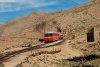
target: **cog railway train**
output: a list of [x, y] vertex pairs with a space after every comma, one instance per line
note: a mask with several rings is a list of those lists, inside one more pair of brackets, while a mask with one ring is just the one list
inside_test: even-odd
[[60, 39], [63, 39], [63, 35], [60, 33], [52, 31], [47, 31], [49, 32], [45, 32], [44, 35], [44, 40], [45, 42], [49, 42], [56, 41]]

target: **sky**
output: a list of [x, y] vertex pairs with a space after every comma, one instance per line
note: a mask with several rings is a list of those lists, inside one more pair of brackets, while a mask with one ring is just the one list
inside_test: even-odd
[[0, 0], [0, 24], [2, 24], [6, 22], [14, 19], [25, 15], [31, 12], [32, 12], [36, 11], [41, 10], [48, 13], [49, 12], [53, 12], [63, 10], [67, 10], [83, 4], [88, 2], [91, 0]]

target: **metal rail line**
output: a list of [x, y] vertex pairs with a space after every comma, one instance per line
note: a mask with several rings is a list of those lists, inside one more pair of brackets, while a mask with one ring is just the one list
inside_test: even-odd
[[61, 40], [60, 42], [50, 45], [48, 45], [48, 43], [41, 44], [31, 47], [24, 49], [16, 51], [2, 57], [0, 57], [0, 64], [1, 64], [11, 58], [22, 53], [27, 52], [33, 50], [37, 50], [38, 49], [51, 47], [61, 45], [61, 43], [62, 43], [66, 40]]

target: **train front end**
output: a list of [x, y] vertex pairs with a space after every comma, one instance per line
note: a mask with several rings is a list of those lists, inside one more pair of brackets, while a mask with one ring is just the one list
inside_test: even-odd
[[49, 42], [54, 41], [53, 33], [45, 33], [44, 36], [44, 40], [45, 42]]

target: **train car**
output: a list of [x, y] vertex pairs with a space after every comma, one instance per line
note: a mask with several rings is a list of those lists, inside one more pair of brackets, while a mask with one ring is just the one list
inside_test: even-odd
[[59, 34], [57, 32], [51, 31], [47, 31], [49, 32], [45, 32], [44, 35], [44, 41], [46, 42], [50, 42], [54, 41], [59, 40]]
[[59, 39], [63, 39], [63, 34], [59, 33]]

